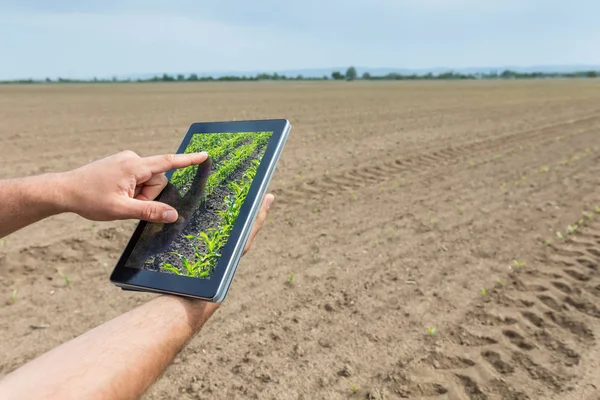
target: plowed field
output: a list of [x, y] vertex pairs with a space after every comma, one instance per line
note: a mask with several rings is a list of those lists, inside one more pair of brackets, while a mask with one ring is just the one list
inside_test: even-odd
[[[600, 80], [551, 80], [534, 82], [298, 83], [0, 86], [0, 178], [64, 170], [125, 149], [148, 155], [175, 151], [191, 122], [261, 118], [288, 118], [294, 126], [270, 190], [277, 196], [268, 221], [250, 253], [243, 259], [226, 302], [146, 396], [150, 399], [399, 399], [598, 399], [600, 360]], [[45, 351], [147, 300], [151, 295], [123, 292], [108, 283], [109, 274], [136, 222], [91, 223], [73, 215], [60, 215], [22, 230], [0, 242], [0, 316], [0, 374], [4, 374]], [[16, 303], [7, 301], [17, 288]], [[58, 271], [71, 279], [68, 287]]]

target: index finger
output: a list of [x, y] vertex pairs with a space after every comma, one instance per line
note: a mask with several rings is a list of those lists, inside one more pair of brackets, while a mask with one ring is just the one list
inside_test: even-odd
[[200, 153], [180, 154], [170, 154], [146, 157], [142, 161], [143, 166], [149, 168], [152, 174], [162, 173], [172, 169], [182, 168], [203, 163], [208, 158], [208, 154], [205, 152], [198, 152]]

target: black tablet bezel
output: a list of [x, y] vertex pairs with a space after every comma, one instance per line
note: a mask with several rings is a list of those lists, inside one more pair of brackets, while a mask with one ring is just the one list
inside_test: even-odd
[[[273, 132], [248, 193], [246, 200], [242, 206], [228, 240], [222, 250], [222, 255], [218, 262], [210, 279], [195, 278], [160, 272], [145, 270], [124, 266], [148, 222], [140, 221], [116, 265], [110, 277], [110, 281], [114, 284], [132, 288], [138, 288], [161, 292], [185, 295], [210, 300], [216, 296], [223, 280], [237, 243], [240, 239], [245, 224], [250, 216], [250, 212], [254, 203], [263, 199], [257, 199], [262, 181], [268, 179], [267, 172], [270, 164], [274, 161], [288, 121], [284, 119], [264, 120], [196, 123], [191, 125], [177, 151], [178, 155], [184, 152], [193, 135], [198, 134], [226, 132]], [[175, 170], [170, 170], [165, 174], [169, 180]], [[160, 201], [160, 196], [156, 199]]]

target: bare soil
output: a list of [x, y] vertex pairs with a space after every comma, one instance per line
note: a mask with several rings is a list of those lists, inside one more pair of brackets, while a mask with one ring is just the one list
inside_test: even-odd
[[[294, 126], [271, 188], [277, 199], [253, 250], [244, 257], [227, 300], [145, 398], [216, 399], [597, 399], [600, 379], [600, 213], [600, 80], [548, 80], [534, 82], [294, 83], [0, 86], [0, 179], [68, 169], [127, 148], [146, 156], [175, 150], [191, 122], [286, 117]], [[108, 283], [108, 275], [135, 226], [135, 221], [94, 223], [72, 215], [60, 215], [27, 228], [0, 242], [0, 325], [0, 374], [5, 374], [34, 357], [143, 302], [154, 295], [124, 292]], [[70, 277], [68, 287], [57, 271]], [[16, 303], [8, 300], [17, 288]]]

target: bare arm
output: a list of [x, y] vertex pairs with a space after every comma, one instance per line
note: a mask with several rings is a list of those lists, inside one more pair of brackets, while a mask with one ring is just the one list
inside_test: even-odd
[[173, 168], [181, 168], [202, 163], [209, 156], [205, 153], [167, 155], [142, 158], [131, 152], [122, 152], [86, 165], [77, 169], [61, 173], [52, 173], [23, 178], [0, 180], [0, 238], [40, 220], [62, 212], [73, 212], [89, 219], [101, 221], [124, 219], [139, 219], [154, 222], [174, 222], [178, 216], [176, 210], [166, 204], [152, 201], [160, 193], [167, 183], [164, 173]]
[[[107, 399], [114, 400], [139, 398], [162, 374], [185, 345], [202, 327], [219, 305], [215, 304], [172, 296], [160, 296], [147, 303], [99, 326], [29, 362], [0, 381], [0, 398], [8, 400], [17, 399], [59, 399], [64, 400]], [[270, 194], [265, 197], [244, 252], [248, 251], [266, 219], [267, 211], [275, 198]]]
[[5, 399], [132, 399], [139, 398], [163, 372], [185, 345], [201, 328], [218, 306], [212, 304], [169, 296], [160, 296], [147, 303], [115, 318], [54, 349], [25, 365], [5, 378], [0, 384], [0, 398]]
[[[97, 327], [33, 360], [6, 376], [0, 383], [0, 399], [126, 399], [139, 398], [164, 371], [189, 340], [198, 332], [219, 305], [171, 296], [160, 296], [147, 303]], [[142, 159], [126, 151], [67, 173], [41, 176], [9, 181], [0, 181], [0, 237], [53, 214], [65, 211], [75, 212], [89, 219], [100, 220], [136, 218], [152, 221], [173, 222], [177, 217], [176, 212], [165, 221], [164, 212], [172, 209], [168, 205], [152, 201], [167, 184], [163, 171], [203, 162], [208, 156], [204, 153], [180, 157], [160, 156]], [[264, 200], [243, 253], [248, 251], [264, 222], [274, 197], [269, 193]]]
[[0, 180], [0, 238], [42, 219], [66, 211], [66, 207], [61, 190], [63, 183], [60, 174], [46, 174], [42, 175], [24, 178]]

